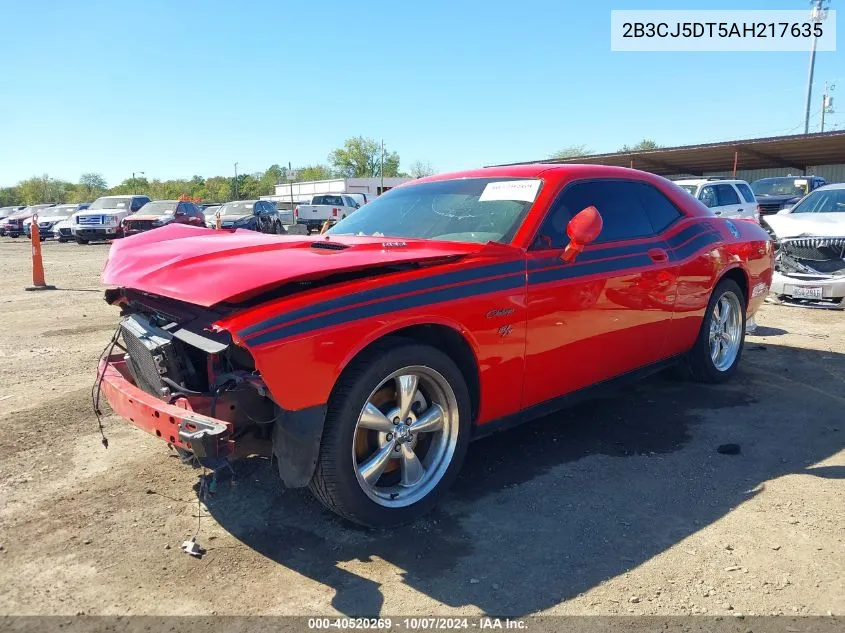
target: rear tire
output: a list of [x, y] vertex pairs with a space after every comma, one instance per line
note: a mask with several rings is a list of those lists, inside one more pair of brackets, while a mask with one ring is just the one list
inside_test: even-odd
[[738, 284], [731, 279], [724, 279], [718, 283], [709, 300], [698, 337], [684, 364], [688, 376], [697, 382], [718, 383], [726, 381], [735, 373], [741, 358], [745, 336], [746, 318], [746, 303], [745, 296]]
[[383, 528], [411, 522], [429, 511], [452, 484], [464, 460], [469, 440], [471, 415], [469, 391], [462, 373], [451, 359], [438, 349], [401, 338], [390, 338], [354, 360], [341, 376], [330, 399], [316, 469], [309, 486], [315, 497], [329, 509], [347, 519], [365, 526]]

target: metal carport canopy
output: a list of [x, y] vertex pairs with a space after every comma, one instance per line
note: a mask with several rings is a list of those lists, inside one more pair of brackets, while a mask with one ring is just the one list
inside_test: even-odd
[[845, 130], [831, 132], [762, 138], [636, 151], [589, 155], [566, 159], [548, 159], [523, 163], [509, 163], [513, 165], [530, 163], [569, 164], [597, 164], [635, 168], [661, 175], [702, 175], [707, 172], [774, 168], [779, 167], [805, 170], [811, 166], [845, 163]]

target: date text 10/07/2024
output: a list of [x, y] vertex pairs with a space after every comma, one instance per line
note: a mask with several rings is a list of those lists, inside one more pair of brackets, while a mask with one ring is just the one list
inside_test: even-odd
[[468, 618], [425, 617], [400, 618], [399, 619], [385, 618], [309, 618], [307, 627], [311, 630], [328, 630], [332, 629], [343, 630], [427, 630], [527, 630], [528, 625], [526, 620], [518, 619], [491, 617]]

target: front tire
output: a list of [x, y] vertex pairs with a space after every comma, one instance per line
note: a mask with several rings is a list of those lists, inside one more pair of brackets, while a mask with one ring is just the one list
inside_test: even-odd
[[723, 279], [715, 288], [709, 301], [698, 337], [686, 360], [687, 372], [691, 378], [699, 382], [718, 383], [726, 381], [735, 373], [741, 358], [745, 335], [746, 319], [746, 305], [745, 296], [737, 283], [729, 279]]
[[77, 243], [78, 244], [83, 245], [88, 244], [89, 241], [86, 239], [80, 237], [76, 237], [75, 240]]
[[411, 522], [430, 510], [453, 482], [463, 462], [469, 441], [471, 408], [468, 389], [462, 373], [451, 359], [438, 349], [401, 338], [391, 338], [357, 358], [341, 376], [330, 399], [316, 470], [309, 485], [314, 496], [329, 509], [347, 519], [366, 526], [383, 528]]

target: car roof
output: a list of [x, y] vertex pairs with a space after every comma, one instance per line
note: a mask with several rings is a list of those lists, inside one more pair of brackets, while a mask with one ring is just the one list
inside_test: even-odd
[[615, 166], [587, 164], [556, 164], [536, 163], [529, 164], [491, 167], [436, 175], [409, 181], [395, 188], [410, 186], [421, 183], [470, 178], [540, 178], [557, 183], [565, 180], [610, 178], [623, 179], [633, 179], [654, 184], [671, 182], [664, 177], [645, 171]]
[[831, 184], [828, 184], [813, 190], [813, 191], [828, 190], [834, 190], [845, 189], [845, 183], [835, 183]]
[[692, 178], [688, 179], [680, 179], [671, 181], [677, 184], [700, 184], [711, 183], [715, 184], [724, 183], [739, 183], [748, 184], [746, 180], [731, 178]]

